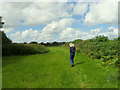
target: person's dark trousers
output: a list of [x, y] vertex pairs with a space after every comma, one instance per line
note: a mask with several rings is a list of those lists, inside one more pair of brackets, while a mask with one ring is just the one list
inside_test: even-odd
[[70, 61], [73, 66], [74, 63], [74, 59], [75, 53], [70, 53]]

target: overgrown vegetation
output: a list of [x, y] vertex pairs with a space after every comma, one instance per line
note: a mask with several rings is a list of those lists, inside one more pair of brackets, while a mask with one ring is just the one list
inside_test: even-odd
[[80, 42], [76, 45], [78, 49], [77, 50], [78, 52], [83, 53], [87, 55], [92, 58], [99, 59], [100, 59], [102, 64], [105, 65], [109, 64], [109, 65], [113, 64], [117, 64], [115, 65], [119, 64], [118, 57], [118, 38], [117, 38], [113, 40], [109, 40], [108, 37], [102, 36], [98, 36], [92, 39], [87, 40]]
[[12, 43], [12, 41], [8, 38], [7, 37], [3, 31], [2, 33], [2, 54], [3, 56], [16, 55], [20, 55], [33, 54], [37, 54], [46, 53], [50, 51], [48, 48], [40, 44], [24, 44], [16, 43]]

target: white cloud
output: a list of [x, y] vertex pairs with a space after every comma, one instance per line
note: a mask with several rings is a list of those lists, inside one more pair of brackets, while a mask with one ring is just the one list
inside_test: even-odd
[[92, 29], [89, 31], [94, 32], [100, 32], [102, 30], [99, 28], [95, 28], [97, 29]]
[[108, 31], [103, 33], [100, 33], [100, 35], [108, 36], [109, 39], [117, 38], [118, 36], [118, 28], [112, 27], [108, 27]]
[[72, 41], [76, 39], [86, 39], [87, 37], [86, 36], [90, 34], [88, 32], [84, 32], [84, 31], [80, 29], [75, 29], [70, 27], [68, 28], [67, 28], [60, 33], [59, 42], [60, 40], [63, 41]]
[[[76, 20], [71, 17], [72, 15], [84, 15], [84, 14], [87, 10], [88, 4], [86, 3], [77, 3], [76, 5], [64, 3], [57, 2], [51, 3], [45, 2], [47, 3], [39, 2], [36, 3], [4, 3], [3, 14], [3, 18], [5, 21], [5, 25], [3, 31], [5, 31], [7, 33], [14, 31], [14, 30], [17, 26], [21, 24], [26, 25], [30, 25], [28, 26], [34, 25], [38, 25], [42, 24], [46, 25], [41, 32], [38, 30], [33, 30], [32, 28], [24, 31], [18, 31], [11, 34], [10, 35], [10, 36], [14, 42], [29, 42], [33, 41], [42, 42], [63, 41], [69, 41], [77, 39], [87, 39], [95, 37], [97, 35], [101, 35], [101, 34], [109, 36], [111, 38], [116, 37], [118, 33], [117, 32], [117, 28], [112, 27], [108, 27], [108, 31], [104, 33], [102, 31], [100, 28], [92, 29], [91, 29], [89, 33], [84, 31], [80, 29], [76, 29], [71, 27], [72, 23], [79, 21], [80, 22], [79, 20]], [[116, 3], [96, 3], [98, 4], [93, 3], [95, 4], [90, 4], [90, 11], [86, 14], [85, 19], [82, 18], [81, 20], [84, 20], [84, 23], [85, 24], [89, 26], [91, 26], [99, 24], [116, 24], [117, 22], [117, 7]], [[24, 23], [20, 23], [20, 21], [22, 18], [25, 22]], [[71, 11], [73, 7], [73, 12], [72, 14]]]
[[100, 24], [111, 24], [109, 25], [117, 24], [118, 18], [118, 3], [114, 2], [110, 3], [111, 2], [107, 3], [94, 3], [90, 4], [90, 11], [86, 14], [84, 22], [85, 25], [92, 26]]
[[77, 3], [74, 7], [73, 11], [73, 15], [84, 15], [88, 8], [88, 3]]
[[26, 30], [21, 32], [19, 31], [15, 33], [9, 35], [12, 37], [12, 38], [14, 42], [20, 41], [23, 42], [27, 41], [27, 42], [32, 40], [33, 41], [44, 42], [57, 40], [55, 37], [55, 35], [57, 35], [63, 31], [65, 29], [71, 26], [72, 23], [76, 21], [75, 20], [71, 18], [65, 18], [55, 21], [52, 22], [46, 25], [40, 33], [38, 30], [31, 30], [33, 29]]
[[91, 29], [90, 32], [91, 35], [95, 35], [95, 36], [99, 35], [102, 30], [99, 28], [95, 28], [97, 29]]
[[114, 27], [108, 27], [108, 31], [110, 32], [114, 32]]
[[56, 2], [50, 3], [52, 2], [47, 3], [49, 2], [30, 3], [26, 2], [27, 3], [23, 2], [25, 3], [2, 3], [4, 7], [2, 11], [3, 11], [3, 18], [5, 22], [6, 23], [4, 27], [17, 27], [20, 22], [18, 22], [22, 19], [25, 20], [24, 24], [27, 25], [32, 25], [47, 24], [54, 20], [58, 19], [59, 18], [67, 17], [71, 17], [71, 14], [68, 13], [72, 8], [73, 5], [71, 4], [67, 5], [67, 3], [62, 3]]
[[66, 28], [66, 29], [61, 32], [63, 33], [60, 33], [60, 39], [66, 41], [74, 39], [73, 38], [73, 32], [74, 32], [73, 28]]
[[40, 32], [38, 30], [34, 30], [30, 29], [29, 30], [21, 31], [23, 32], [18, 31], [14, 33], [10, 34], [11, 39], [15, 42], [19, 42], [17, 41], [22, 42], [26, 42], [35, 41], [37, 39]]
[[70, 27], [70, 26], [74, 21], [75, 23], [75, 20], [71, 18], [63, 18], [63, 19], [51, 22], [51, 23], [46, 25], [42, 31], [42, 33], [47, 34], [59, 34], [59, 32], [68, 27]]
[[23, 31], [22, 34], [22, 38], [30, 38], [38, 36], [38, 33], [40, 33], [36, 30], [28, 29], [30, 30]]
[[67, 12], [70, 11], [72, 8], [72, 3], [71, 5], [67, 5], [67, 3], [64, 3], [55, 2], [51, 3], [32, 3], [29, 7], [25, 8], [22, 12], [24, 17], [25, 23], [23, 24], [30, 25], [43, 24], [47, 24], [54, 20], [58, 19], [59, 18], [68, 17], [72, 17], [70, 16], [72, 15]]
[[[60, 38], [59, 35], [63, 30], [71, 26], [72, 23], [76, 21], [75, 20], [71, 18], [65, 18], [55, 21], [53, 21], [45, 26], [43, 29], [41, 34], [42, 38], [38, 39], [40, 40], [41, 39], [46, 42], [48, 41], [53, 42], [54, 41], [58, 41], [58, 38]], [[57, 34], [58, 37], [57, 38], [55, 37]], [[44, 38], [43, 39], [43, 37], [44, 37]], [[61, 41], [61, 40], [60, 39], [60, 41]]]
[[[0, 3], [1, 4], [0, 9], [2, 9], [0, 13], [1, 16], [3, 16], [3, 21], [5, 22], [4, 27], [5, 28], [6, 28], [10, 30], [5, 30], [6, 32], [7, 33], [12, 30], [9, 29], [13, 28], [14, 29], [18, 27], [18, 25], [29, 25], [29, 26], [33, 25], [48, 24], [55, 20], [59, 20], [59, 18], [67, 17], [71, 17], [72, 15], [68, 12], [72, 9], [73, 5], [74, 4], [69, 4], [69, 6], [66, 2], [62, 3], [64, 2], [59, 3], [61, 2], [35, 2], [37, 3], [29, 2], [19, 2], [13, 3], [7, 2], [5, 3]], [[20, 20], [24, 20], [25, 21], [24, 23], [20, 23]], [[3, 6], [4, 8], [1, 7]]]
[[[108, 27], [108, 31], [106, 32], [101, 32], [103, 31], [99, 28], [89, 30], [91, 31], [89, 32], [85, 32], [81, 29], [76, 29], [69, 27], [67, 27], [62, 30], [54, 33], [54, 29], [51, 34], [48, 29], [48, 34], [46, 30], [46, 32], [39, 32], [41, 31], [31, 29], [23, 31], [22, 32], [18, 31], [15, 33], [10, 34], [11, 39], [15, 42], [29, 42], [33, 41], [42, 42], [46, 42], [61, 41], [72, 41], [76, 39], [81, 39], [85, 40], [87, 39], [94, 38], [96, 36], [101, 35], [108, 36], [110, 40], [111, 39], [118, 37], [118, 29], [113, 27]], [[59, 37], [54, 37], [56, 35]], [[46, 27], [48, 28], [47, 25]], [[112, 28], [112, 32], [111, 30]]]
[[111, 26], [112, 27], [108, 27], [106, 31], [103, 31], [99, 28], [93, 29], [91, 29], [88, 37], [93, 38], [96, 36], [103, 35], [108, 37], [109, 39], [113, 39], [118, 37], [118, 28], [113, 27]]

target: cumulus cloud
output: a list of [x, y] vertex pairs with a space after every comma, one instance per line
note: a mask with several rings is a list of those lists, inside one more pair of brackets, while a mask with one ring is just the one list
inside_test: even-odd
[[[82, 37], [89, 34], [86, 32], [84, 32], [80, 29], [75, 29], [70, 27], [73, 22], [75, 22], [75, 20], [71, 18], [64, 18], [56, 21], [54, 21], [46, 25], [40, 33], [40, 31], [31, 29], [23, 31], [22, 32], [18, 31], [14, 33], [10, 34], [10, 36], [14, 42], [19, 42], [17, 41], [24, 42], [34, 41], [41, 42], [46, 42], [61, 41], [70, 41], [75, 39], [82, 38], [82, 39], [85, 37]], [[58, 37], [56, 38], [53, 36], [58, 35]]]
[[86, 39], [86, 36], [90, 34], [88, 32], [84, 32], [84, 31], [80, 29], [75, 29], [70, 27], [65, 29], [60, 33], [60, 35], [59, 40], [64, 41], [71, 41], [77, 39]]
[[100, 33], [100, 35], [108, 36], [110, 40], [111, 39], [119, 37], [118, 36], [118, 28], [112, 27], [108, 27], [108, 31], [103, 33]]
[[[17, 27], [20, 23], [21, 25], [20, 21], [22, 18], [25, 22], [22, 24], [27, 25], [32, 25], [47, 24], [51, 22], [60, 18], [71, 17], [73, 15], [84, 15], [88, 8], [88, 3], [77, 3], [76, 5], [70, 4], [65, 3], [67, 2], [52, 2], [54, 3], [48, 2], [41, 2], [37, 3], [33, 2], [29, 3], [28, 2], [24, 3], [16, 2], [18, 3], [2, 3], [2, 6], [4, 6], [4, 8], [2, 8], [2, 13], [1, 12], [0, 15], [2, 15], [4, 18], [5, 23], [4, 27]], [[117, 7], [118, 9], [118, 3], [114, 3], [114, 2], [112, 3], [91, 3], [90, 6], [90, 11], [86, 14], [84, 22], [85, 25], [92, 26], [99, 24], [116, 24], [117, 22], [118, 17], [118, 12]], [[70, 12], [73, 8], [73, 13], [70, 13]]]
[[[84, 32], [84, 30], [80, 29], [76, 29], [69, 27], [68, 27], [64, 28], [64, 29], [60, 31], [58, 29], [58, 32], [54, 33], [41, 32], [37, 30], [30, 29], [23, 31], [22, 32], [18, 31], [14, 33], [10, 34], [10, 36], [14, 42], [29, 42], [33, 41], [42, 42], [49, 42], [60, 41], [64, 41], [64, 42], [68, 41], [72, 41], [76, 39], [82, 39], [84, 40], [96, 37], [96, 36], [101, 35], [108, 36], [110, 40], [111, 39], [119, 37], [118, 36], [118, 29], [113, 27], [108, 27], [108, 31], [104, 32], [101, 32], [103, 31], [99, 28], [89, 30], [91, 31], [89, 32]], [[59, 36], [55, 38], [54, 35], [55, 35]], [[112, 28], [112, 32], [111, 30]]]
[[34, 3], [32, 4], [27, 8], [23, 10], [24, 15], [22, 15], [26, 18], [24, 18], [25, 20], [25, 24], [31, 25], [38, 24], [47, 24], [54, 20], [58, 19], [59, 18], [68, 17], [72, 16], [72, 15], [68, 13], [72, 8], [72, 4], [68, 5], [66, 4], [68, 3], [64, 3], [54, 2], [52, 3]]
[[70, 17], [71, 15], [72, 14], [68, 13], [72, 8], [73, 5], [71, 4], [67, 5], [67, 3], [53, 2], [54, 3], [48, 2], [31, 3], [25, 2], [27, 3], [23, 2], [25, 3], [16, 2], [18, 3], [2, 3], [4, 7], [5, 8], [2, 8], [3, 13], [2, 15], [4, 18], [5, 23], [6, 23], [4, 27], [16, 27], [20, 24], [20, 20], [24, 20], [24, 25], [32, 25], [47, 24], [54, 20], [59, 19], [57, 18]]
[[90, 38], [94, 38], [96, 36], [102, 35], [106, 36], [110, 39], [113, 39], [118, 37], [118, 28], [116, 28], [111, 26], [109, 27], [108, 27], [106, 31], [103, 31], [99, 28], [93, 29], [90, 30], [89, 36]]
[[[3, 21], [5, 22], [4, 27], [5, 28], [1, 30], [6, 32], [4, 33], [8, 33], [14, 31], [18, 26], [19, 25], [26, 25], [30, 26], [33, 25], [37, 25], [44, 24], [42, 25], [50, 24], [51, 22], [59, 20], [59, 18], [65, 18], [70, 17], [73, 15], [68, 12], [71, 10], [73, 6], [73, 4], [69, 4], [69, 5], [65, 2], [37, 2], [38, 3], [34, 2], [16, 2], [16, 3], [11, 2], [1, 3], [0, 1], [0, 9], [3, 9], [0, 12], [0, 16], [4, 17], [3, 18], [2, 22]], [[47, 32], [46, 31], [45, 29], [49, 29], [47, 27], [51, 25], [46, 25], [48, 26], [44, 28], [43, 32]], [[22, 20], [23, 20], [23, 23], [19, 22]], [[45, 35], [48, 36], [49, 36], [50, 39], [50, 35]], [[3, 7], [5, 8], [2, 8]]]
[[29, 30], [21, 31], [23, 32], [18, 31], [14, 33], [10, 34], [11, 39], [15, 42], [19, 42], [17, 41], [22, 42], [28, 42], [32, 40], [33, 41], [37, 40], [38, 36], [40, 32], [37, 30], [27, 29]]
[[[42, 2], [36, 3], [30, 2], [32, 3], [27, 3], [23, 2], [25, 3], [3, 3], [5, 8], [2, 9], [3, 13], [2, 13], [5, 24], [3, 31], [7, 32], [5, 33], [14, 32], [9, 35], [14, 42], [29, 42], [33, 41], [42, 42], [64, 41], [69, 41], [77, 39], [89, 39], [94, 37], [97, 35], [105, 35], [111, 37], [109, 38], [113, 38], [116, 37], [118, 33], [117, 32], [118, 29], [113, 27], [108, 27], [108, 31], [103, 33], [101, 29], [100, 28], [92, 29], [91, 28], [90, 32], [83, 32], [85, 31], [79, 28], [73, 28], [71, 27], [73, 23], [79, 21], [74, 19], [73, 20], [72, 16], [77, 15], [84, 15], [88, 8], [88, 4], [86, 3], [77, 3], [76, 5], [70, 4], [65, 3], [67, 2], [62, 3], [58, 2], [51, 3], [45, 2], [47, 3]], [[83, 23], [89, 26], [93, 26], [99, 24], [116, 24], [117, 22], [117, 4], [115, 3], [91, 3], [90, 5], [90, 9], [87, 14], [86, 13], [85, 20], [82, 16], [81, 20], [84, 21]], [[18, 27], [18, 25], [29, 25], [27, 26], [36, 25], [42, 25], [40, 24], [45, 25], [45, 26], [42, 31], [30, 29], [22, 31], [13, 32], [16, 27]], [[23, 23], [20, 22], [20, 20], [23, 20]], [[73, 8], [73, 13], [72, 11]], [[1, 12], [0, 14], [1, 16]]]
[[55, 35], [57, 35], [63, 31], [65, 29], [71, 26], [72, 23], [76, 21], [75, 20], [71, 18], [62, 18], [64, 19], [57, 20], [50, 23], [45, 26], [41, 32], [37, 30], [31, 30], [33, 29], [26, 30], [21, 32], [19, 31], [15, 33], [9, 35], [14, 39], [12, 40], [16, 42], [17, 41], [22, 41], [23, 42], [31, 40], [30, 41], [32, 40], [40, 42], [44, 42], [57, 40], [55, 37]]
[[86, 14], [84, 22], [85, 25], [92, 26], [100, 24], [111, 24], [109, 25], [117, 24], [118, 18], [118, 3], [114, 2], [110, 3], [111, 2], [107, 3], [91, 3], [90, 6], [90, 11]]
[[88, 8], [88, 3], [78, 3], [74, 6], [73, 11], [73, 15], [84, 15]]
[[63, 33], [60, 33], [60, 39], [62, 40], [69, 41], [67, 40], [72, 40], [73, 39], [73, 35], [74, 29], [72, 28], [66, 28], [66, 29], [61, 32]]
[[74, 21], [75, 23], [75, 20], [71, 18], [63, 18], [63, 19], [51, 22], [51, 23], [46, 25], [42, 31], [44, 34], [59, 34], [60, 31], [68, 27], [70, 27], [70, 26]]

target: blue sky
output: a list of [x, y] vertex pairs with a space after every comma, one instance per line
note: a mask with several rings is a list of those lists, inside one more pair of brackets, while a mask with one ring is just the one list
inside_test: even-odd
[[43, 3], [39, 2], [35, 3], [30, 3], [25, 2], [21, 3], [3, 3], [2, 5], [6, 6], [4, 7], [2, 15], [4, 20], [6, 24], [5, 24], [3, 29], [9, 38], [11, 38], [13, 42], [29, 42], [33, 41], [42, 42], [64, 41], [69, 41], [77, 39], [81, 39], [85, 40], [88, 39], [93, 38], [98, 35], [103, 35], [108, 36], [110, 40], [111, 39], [116, 38], [118, 33], [118, 28], [117, 21], [118, 17], [117, 14], [118, 12], [117, 7], [118, 9], [117, 3], [92, 3], [88, 2], [84, 3], [78, 2], [70, 3], [64, 2], [48, 3], [50, 2]]

